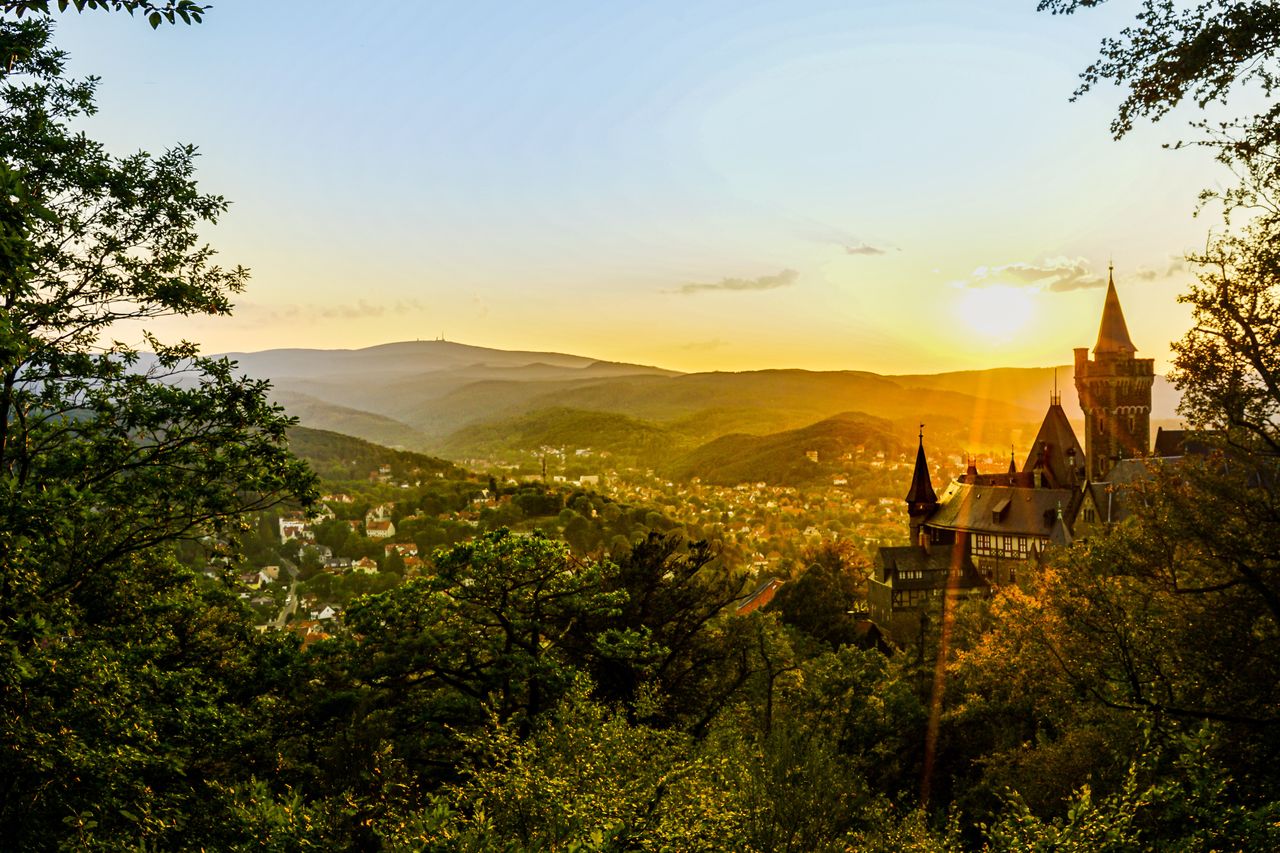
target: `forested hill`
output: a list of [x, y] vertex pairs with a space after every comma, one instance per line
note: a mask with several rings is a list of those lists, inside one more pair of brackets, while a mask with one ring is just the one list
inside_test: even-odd
[[622, 414], [552, 407], [459, 430], [438, 447], [440, 452], [452, 458], [464, 458], [474, 456], [500, 457], [513, 452], [532, 451], [544, 446], [590, 448], [637, 460], [649, 460], [671, 445], [672, 436], [661, 426]]
[[288, 431], [289, 446], [294, 453], [307, 461], [323, 480], [340, 480], [364, 478], [384, 465], [391, 465], [398, 471], [418, 471], [424, 476], [440, 474], [450, 478], [468, 477], [469, 472], [448, 461], [418, 453], [392, 449], [357, 438], [334, 432], [295, 426]]
[[683, 480], [698, 477], [710, 484], [730, 485], [761, 480], [771, 485], [800, 486], [830, 479], [851, 467], [851, 462], [869, 460], [881, 453], [887, 455], [900, 453], [905, 449], [894, 434], [894, 425], [886, 420], [855, 412], [846, 412], [802, 428], [761, 436], [734, 434], [722, 436], [673, 460], [664, 470], [671, 477]]
[[427, 440], [420, 432], [407, 424], [386, 416], [325, 401], [309, 395], [273, 387], [270, 392], [272, 401], [285, 407], [289, 414], [312, 429], [333, 432], [349, 436], [357, 436], [377, 444], [421, 451], [427, 449]]

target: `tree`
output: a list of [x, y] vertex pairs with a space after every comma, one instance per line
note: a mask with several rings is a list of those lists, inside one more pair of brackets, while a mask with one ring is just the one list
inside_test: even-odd
[[[1255, 83], [1270, 97], [1280, 85], [1280, 66], [1276, 62], [1280, 44], [1280, 9], [1265, 0], [1201, 0], [1181, 8], [1171, 0], [1145, 0], [1133, 26], [1102, 42], [1100, 58], [1085, 69], [1076, 98], [1106, 80], [1129, 88], [1110, 127], [1118, 139], [1130, 131], [1139, 118], [1158, 120], [1189, 97], [1201, 110], [1214, 102], [1225, 103], [1240, 83]], [[1273, 148], [1280, 139], [1280, 106], [1271, 106], [1258, 113], [1227, 122], [1218, 128], [1224, 152], [1230, 154]], [[1106, 0], [1039, 0], [1038, 9], [1064, 15], [1102, 4]], [[1202, 121], [1196, 126], [1210, 130]]]
[[501, 721], [513, 720], [524, 726], [551, 705], [568, 683], [571, 671], [562, 650], [569, 632], [580, 622], [615, 613], [622, 596], [606, 591], [601, 578], [611, 570], [609, 564], [574, 559], [563, 545], [537, 535], [521, 537], [502, 529], [436, 554], [434, 572], [390, 591], [353, 602], [345, 620], [355, 639], [350, 647], [351, 671], [358, 682], [378, 692], [380, 707], [402, 707], [417, 721], [404, 729], [431, 738], [444, 735], [442, 724], [475, 723], [491, 711]]
[[[577, 656], [589, 670], [603, 699], [631, 704], [648, 684], [661, 700], [655, 712], [666, 724], [681, 720], [697, 729], [704, 728], [755, 668], [748, 665], [747, 647], [753, 640], [741, 625], [728, 625], [723, 610], [740, 596], [742, 579], [719, 559], [715, 547], [705, 541], [689, 542], [680, 535], [651, 532], [619, 559], [616, 571], [607, 578], [608, 589], [620, 596], [619, 612], [600, 622], [584, 624], [584, 631], [576, 636]], [[616, 628], [647, 639], [643, 646], [620, 644], [603, 654], [595, 654], [590, 639], [594, 634]]]
[[1275, 239], [1280, 235], [1280, 209], [1270, 201], [1274, 194], [1262, 187], [1255, 193], [1254, 209], [1263, 211], [1238, 234], [1226, 233], [1211, 240], [1204, 253], [1190, 257], [1200, 268], [1199, 279], [1180, 300], [1192, 306], [1194, 325], [1173, 347], [1175, 354], [1173, 380], [1184, 396], [1180, 411], [1198, 428], [1218, 430], [1235, 451], [1262, 451], [1280, 455], [1280, 319], [1280, 250]]
[[699, 750], [687, 735], [630, 722], [626, 715], [592, 700], [590, 682], [580, 678], [561, 702], [525, 738], [512, 726], [497, 725], [468, 737], [473, 757], [463, 782], [449, 788], [449, 801], [454, 811], [444, 825], [410, 840], [431, 850], [487, 850], [500, 838], [507, 850], [653, 850], [746, 849], [741, 829], [742, 817], [731, 802], [725, 771], [729, 756]]
[[[64, 79], [64, 56], [49, 46], [49, 22], [39, 18], [0, 22], [0, 48], [11, 61], [0, 75], [0, 401], [0, 660], [0, 833], [17, 848], [169, 846], [219, 842], [221, 806], [209, 786], [231, 772], [251, 724], [246, 707], [271, 684], [270, 670], [289, 647], [255, 635], [235, 599], [201, 587], [173, 556], [174, 541], [207, 537], [233, 547], [237, 534], [253, 531], [244, 512], [312, 493], [312, 477], [287, 451], [284, 431], [291, 421], [265, 398], [265, 385], [237, 377], [230, 363], [202, 358], [188, 342], [168, 346], [148, 337], [151, 355], [109, 340], [119, 321], [227, 312], [247, 273], [217, 266], [196, 232], [226, 209], [225, 200], [198, 191], [193, 179], [194, 148], [182, 146], [158, 155], [113, 156], [71, 125], [93, 114], [93, 82]], [[99, 3], [96, 8], [143, 6]], [[193, 804], [210, 800], [203, 814]]]
[[869, 571], [864, 558], [857, 554], [850, 543], [829, 541], [806, 550], [802, 558], [807, 565], [799, 575], [781, 587], [767, 609], [778, 612], [784, 621], [815, 639], [832, 646], [838, 646], [856, 641], [854, 618], [850, 613], [864, 603], [863, 592]]
[[[160, 4], [139, 0], [56, 0], [57, 10], [64, 12], [73, 7], [77, 12], [92, 11], [124, 11], [131, 15], [141, 12], [154, 30], [164, 21], [174, 25], [179, 20], [187, 24], [200, 23], [209, 7], [201, 5], [191, 0], [172, 0]], [[16, 14], [19, 18], [28, 13], [51, 14], [51, 3], [47, 0], [6, 0], [0, 7], [0, 11]]]

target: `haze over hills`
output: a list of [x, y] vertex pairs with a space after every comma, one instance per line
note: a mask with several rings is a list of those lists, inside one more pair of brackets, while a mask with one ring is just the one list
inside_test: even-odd
[[[999, 368], [930, 374], [894, 375], [885, 377], [907, 387], [954, 391], [976, 397], [1002, 400], [1035, 411], [1043, 411], [1055, 386], [1061, 395], [1063, 407], [1069, 418], [1078, 428], [1084, 422], [1074, 385], [1074, 366], [1065, 365], [1035, 368]], [[1174, 420], [1180, 395], [1164, 376], [1157, 375], [1153, 386], [1151, 419]]]
[[[248, 375], [273, 381], [275, 399], [307, 425], [361, 437], [375, 442], [462, 459], [533, 450], [545, 445], [596, 447], [647, 464], [665, 463], [727, 435], [772, 435], [816, 425], [828, 418], [861, 414], [901, 441], [910, 440], [923, 420], [934, 443], [950, 448], [994, 448], [1029, 440], [1042, 417], [1056, 379], [1068, 415], [1081, 422], [1070, 367], [1006, 368], [925, 375], [884, 376], [864, 371], [820, 372], [792, 369], [684, 374], [651, 366], [609, 362], [559, 353], [505, 351], [441, 341], [419, 341], [383, 345], [357, 350], [283, 350], [230, 354]], [[1174, 417], [1175, 393], [1163, 377], [1156, 378], [1154, 422]]]

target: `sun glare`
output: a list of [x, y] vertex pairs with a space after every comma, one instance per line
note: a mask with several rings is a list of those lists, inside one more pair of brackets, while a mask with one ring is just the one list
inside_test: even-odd
[[1028, 325], [1034, 313], [1034, 294], [1028, 290], [1001, 286], [993, 286], [988, 288], [967, 289], [962, 292], [957, 301], [958, 316], [967, 328], [995, 340], [1008, 340], [1020, 334]]

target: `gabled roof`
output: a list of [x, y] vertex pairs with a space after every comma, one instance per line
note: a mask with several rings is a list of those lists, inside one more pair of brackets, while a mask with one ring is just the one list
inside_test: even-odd
[[1049, 485], [1054, 488], [1067, 488], [1073, 483], [1071, 458], [1073, 457], [1077, 478], [1085, 460], [1084, 452], [1060, 403], [1054, 401], [1049, 407], [1028, 455], [1023, 471], [1027, 473], [1034, 471], [1042, 456], [1045, 469], [1050, 481]]
[[[936, 545], [927, 551], [918, 545], [880, 547], [878, 551], [877, 580], [899, 590], [912, 589], [936, 589], [941, 585], [960, 590], [989, 585], [963, 551], [957, 551], [952, 545]], [[957, 577], [952, 577], [952, 559], [960, 558], [959, 573]]]
[[937, 497], [932, 486], [927, 462], [923, 448], [923, 439], [921, 434], [911, 485], [908, 493], [905, 499], [907, 503], [936, 503]]
[[930, 516], [925, 524], [930, 527], [991, 533], [1002, 533], [1043, 537], [1050, 534], [1059, 503], [1070, 512], [1076, 493], [1070, 489], [1030, 488], [968, 484], [952, 482], [941, 497], [939, 509]]
[[1137, 351], [1130, 338], [1113, 280], [1112, 274], [1109, 267], [1108, 285], [1098, 337], [1094, 350], [1095, 355], [1099, 353], [1133, 353]]
[[1211, 445], [1205, 439], [1210, 433], [1187, 430], [1166, 429], [1162, 427], [1157, 430], [1152, 455], [1156, 457], [1173, 457], [1189, 455], [1207, 455], [1211, 449]]

